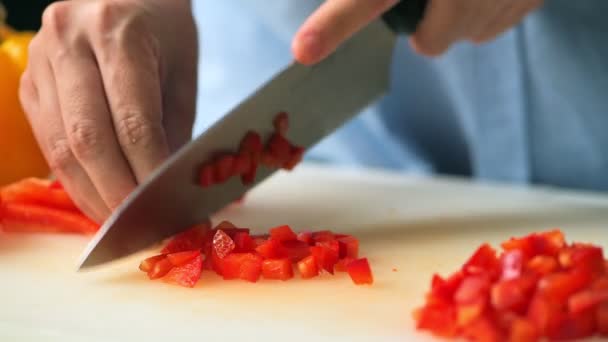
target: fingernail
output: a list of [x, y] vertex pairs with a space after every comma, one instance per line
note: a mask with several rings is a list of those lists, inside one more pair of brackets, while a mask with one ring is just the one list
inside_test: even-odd
[[300, 58], [303, 63], [315, 63], [321, 57], [322, 51], [322, 45], [321, 40], [319, 34], [315, 33], [307, 33], [302, 37], [300, 39], [300, 48], [299, 50]]

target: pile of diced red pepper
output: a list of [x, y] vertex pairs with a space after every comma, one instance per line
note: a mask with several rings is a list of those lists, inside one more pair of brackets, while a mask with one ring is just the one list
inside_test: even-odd
[[285, 136], [289, 127], [287, 113], [281, 112], [275, 118], [273, 122], [274, 127], [274, 131], [264, 147], [262, 139], [259, 133], [250, 130], [242, 139], [237, 153], [226, 153], [220, 154], [201, 166], [199, 176], [199, 184], [203, 187], [208, 187], [217, 184], [223, 183], [234, 176], [240, 176], [243, 184], [248, 185], [254, 182], [259, 164], [269, 167], [291, 170], [302, 160], [305, 150], [301, 147], [293, 145]]
[[606, 261], [601, 248], [590, 244], [576, 243], [567, 244], [560, 230], [552, 230], [502, 242], [500, 254], [488, 244], [482, 245], [458, 271], [446, 278], [434, 274], [425, 305], [414, 312], [418, 330], [426, 330], [443, 337], [463, 337], [470, 340], [486, 342], [496, 341], [531, 342], [547, 338], [551, 340], [575, 340], [599, 334], [608, 337], [608, 277]]
[[373, 284], [373, 277], [367, 258], [358, 258], [359, 250], [359, 241], [351, 235], [335, 234], [330, 231], [304, 232], [296, 234], [289, 226], [285, 225], [270, 229], [269, 235], [250, 235], [249, 229], [236, 227], [225, 220], [213, 229], [207, 224], [201, 224], [173, 237], [161, 251], [160, 255], [150, 257], [141, 262], [140, 269], [148, 274], [149, 279], [163, 278], [165, 281], [186, 287], [193, 287], [199, 280], [203, 269], [213, 271], [227, 280], [238, 279], [256, 283], [261, 277], [267, 279], [288, 280], [294, 277], [294, 267], [302, 278], [307, 279], [315, 277], [322, 273], [347, 272], [355, 284]]
[[87, 218], [77, 207], [59, 182], [34, 178], [27, 178], [4, 187], [0, 189], [0, 230], [12, 232], [36, 232], [93, 234], [99, 229], [99, 225]]

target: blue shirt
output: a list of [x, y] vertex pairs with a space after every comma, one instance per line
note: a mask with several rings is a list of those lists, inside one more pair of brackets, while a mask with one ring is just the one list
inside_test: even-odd
[[[391, 92], [311, 150], [307, 158], [350, 165], [393, 168], [407, 172], [443, 173], [473, 176], [477, 178], [520, 183], [536, 183], [596, 190], [608, 190], [608, 19], [608, 0], [549, 0], [543, 8], [531, 14], [519, 25], [492, 42], [477, 46], [464, 42], [456, 44], [449, 52], [439, 58], [431, 59], [413, 54], [405, 39], [401, 39], [395, 52]], [[316, 0], [287, 1], [281, 0], [241, 0], [225, 1], [203, 0], [194, 3], [200, 34], [201, 57], [196, 135], [202, 131], [292, 60], [290, 45], [294, 33], [303, 21], [322, 1]]]

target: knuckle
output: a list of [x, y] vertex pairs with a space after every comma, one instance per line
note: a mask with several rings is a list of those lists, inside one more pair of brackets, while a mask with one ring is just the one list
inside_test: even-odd
[[42, 29], [49, 32], [60, 36], [65, 31], [69, 16], [71, 5], [68, 1], [61, 1], [53, 3], [46, 7], [43, 13], [42, 18]]
[[93, 4], [91, 10], [91, 18], [93, 22], [93, 27], [97, 33], [104, 33], [112, 30], [116, 22], [117, 14], [121, 12], [116, 2], [108, 1], [98, 1]]
[[69, 142], [64, 138], [59, 138], [50, 141], [48, 153], [48, 160], [50, 168], [55, 171], [60, 173], [64, 171], [74, 163], [75, 163], [75, 158], [71, 150]]
[[74, 154], [78, 159], [89, 160], [96, 157], [103, 152], [104, 145], [101, 140], [100, 133], [94, 122], [87, 120], [81, 120], [72, 124], [67, 133], [68, 135], [69, 144]]
[[126, 111], [125, 114], [121, 115], [117, 123], [116, 131], [118, 136], [119, 143], [123, 149], [130, 149], [136, 146], [150, 147], [154, 145], [162, 129], [159, 124], [154, 123], [143, 115], [138, 111]]

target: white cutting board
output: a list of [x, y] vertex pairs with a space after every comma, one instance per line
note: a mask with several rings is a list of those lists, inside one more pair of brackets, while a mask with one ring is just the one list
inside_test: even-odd
[[38, 235], [0, 235], [0, 341], [278, 341], [434, 341], [429, 335], [416, 332], [411, 317], [412, 310], [421, 303], [433, 272], [447, 273], [455, 270], [481, 242], [488, 241], [495, 244], [511, 236], [558, 226], [563, 228], [569, 239], [594, 242], [608, 248], [608, 197], [586, 194], [474, 184], [457, 180], [411, 177], [377, 171], [350, 171], [303, 165], [290, 174], [281, 173], [265, 182], [248, 195], [243, 205], [231, 206], [217, 216], [214, 221], [226, 218], [239, 225], [263, 231], [272, 226], [287, 223], [298, 229], [328, 229], [352, 233], [359, 237], [361, 254], [369, 257], [376, 278], [373, 287], [355, 286], [347, 275], [325, 276], [307, 281], [296, 279], [286, 282], [263, 280], [255, 284], [238, 281], [224, 281], [208, 271], [193, 290], [148, 280], [137, 268], [139, 261], [155, 251], [147, 251], [93, 272], [75, 273], [76, 261], [86, 242], [83, 237]]

